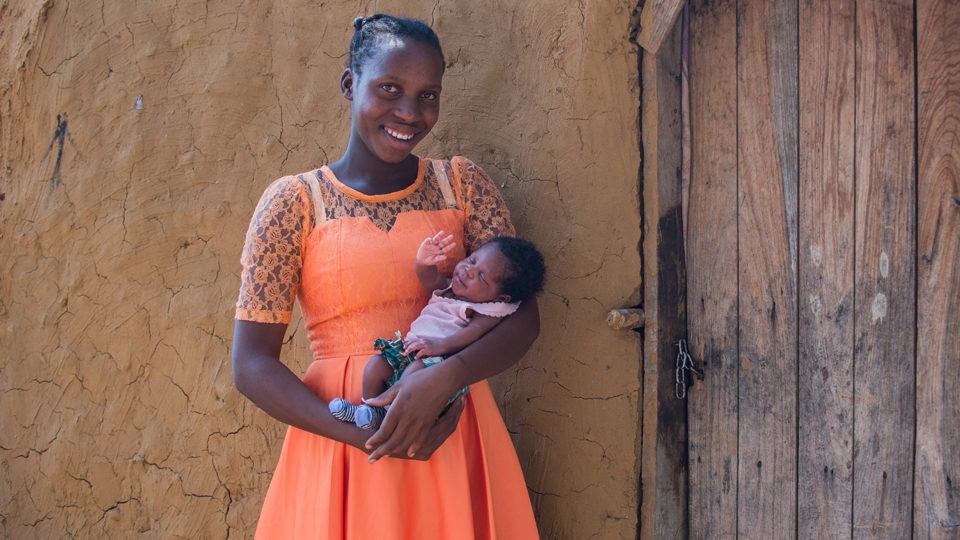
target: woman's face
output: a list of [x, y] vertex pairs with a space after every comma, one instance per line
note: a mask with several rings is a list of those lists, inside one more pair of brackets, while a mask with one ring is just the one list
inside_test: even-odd
[[439, 101], [444, 67], [439, 53], [430, 45], [409, 39], [388, 38], [377, 43], [377, 52], [361, 65], [359, 76], [347, 69], [340, 81], [345, 97], [352, 101], [352, 135], [358, 137], [372, 153], [384, 162], [397, 163], [403, 161], [430, 131], [438, 120], [440, 108]]

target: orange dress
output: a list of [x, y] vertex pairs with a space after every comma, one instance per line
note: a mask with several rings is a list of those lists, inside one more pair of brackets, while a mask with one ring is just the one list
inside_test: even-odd
[[[266, 189], [250, 224], [242, 258], [242, 283], [236, 318], [258, 322], [288, 323], [295, 298], [299, 299], [314, 360], [303, 376], [304, 383], [325, 402], [340, 395], [355, 403], [360, 399], [363, 370], [377, 337], [391, 337], [397, 329], [405, 333], [429, 298], [414, 273], [414, 256], [422, 239], [442, 229], [455, 235], [459, 247], [445, 269], [493, 236], [514, 233], [506, 207], [493, 182], [473, 163], [457, 157], [452, 161], [421, 160], [418, 178], [409, 188], [393, 193], [369, 197], [340, 183], [329, 168], [279, 179]], [[427, 462], [387, 458], [369, 465], [365, 452], [290, 426], [260, 516], [256, 537], [263, 539], [526, 539], [538, 537], [526, 487], [513, 445], [486, 382], [473, 384], [457, 428]]]

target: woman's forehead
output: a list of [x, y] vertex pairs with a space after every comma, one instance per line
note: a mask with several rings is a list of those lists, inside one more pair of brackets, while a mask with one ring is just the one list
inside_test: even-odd
[[431, 45], [411, 39], [394, 36], [384, 36], [376, 43], [376, 53], [367, 60], [362, 67], [363, 74], [372, 77], [378, 77], [387, 76], [401, 78], [414, 77], [432, 79], [438, 84], [443, 74], [443, 66], [439, 52]]

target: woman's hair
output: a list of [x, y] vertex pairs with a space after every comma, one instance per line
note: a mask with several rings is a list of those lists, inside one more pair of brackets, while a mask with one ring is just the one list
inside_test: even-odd
[[486, 243], [495, 245], [507, 260], [508, 264], [506, 275], [501, 281], [501, 294], [508, 294], [513, 302], [525, 301], [537, 295], [543, 288], [546, 270], [544, 259], [542, 255], [532, 243], [526, 240], [514, 237], [500, 236], [492, 239]]
[[351, 40], [347, 67], [356, 74], [360, 74], [361, 66], [366, 60], [375, 55], [378, 46], [387, 38], [408, 38], [434, 47], [440, 55], [443, 63], [443, 53], [438, 37], [430, 27], [422, 21], [415, 19], [398, 17], [391, 15], [379, 13], [366, 17], [357, 17], [353, 22], [355, 32]]

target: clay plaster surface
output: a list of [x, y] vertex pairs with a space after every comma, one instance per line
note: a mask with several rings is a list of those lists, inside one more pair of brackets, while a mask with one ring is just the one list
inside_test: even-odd
[[[492, 381], [508, 427], [513, 434], [544, 538], [633, 538], [636, 530], [640, 340], [604, 326], [606, 310], [639, 303], [639, 242], [636, 56], [626, 38], [630, 1], [263, 2], [235, 1], [74, 2], [55, 0], [0, 0], [0, 329], [0, 537], [251, 537], [285, 428], [261, 412], [233, 388], [229, 358], [239, 254], [247, 221], [263, 188], [279, 175], [309, 170], [339, 155], [345, 145], [350, 113], [336, 88], [354, 16], [379, 10], [398, 11], [434, 22], [450, 62], [444, 84], [444, 116], [424, 150], [430, 156], [466, 155], [483, 165], [502, 187], [520, 232], [540, 244], [552, 269], [541, 305], [544, 326], [539, 342], [518, 366]], [[298, 319], [290, 330], [283, 361], [300, 373], [309, 359]]]

